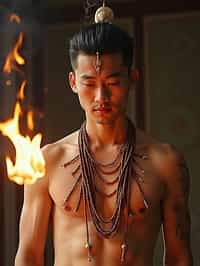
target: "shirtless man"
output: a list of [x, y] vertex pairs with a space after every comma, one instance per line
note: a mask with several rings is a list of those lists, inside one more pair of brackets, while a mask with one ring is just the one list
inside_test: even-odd
[[[189, 185], [189, 178], [187, 168], [183, 158], [174, 148], [167, 144], [160, 143], [133, 126], [126, 117], [126, 105], [129, 91], [133, 82], [132, 57], [132, 39], [118, 27], [109, 23], [97, 24], [89, 26], [73, 37], [70, 43], [70, 54], [73, 71], [69, 75], [69, 81], [73, 91], [78, 95], [80, 103], [86, 116], [85, 130], [79, 130], [53, 144], [46, 145], [43, 150], [46, 161], [46, 176], [32, 185], [24, 185], [24, 201], [20, 223], [20, 240], [15, 262], [15, 266], [44, 266], [44, 251], [48, 228], [51, 219], [53, 226], [53, 236], [55, 256], [54, 266], [117, 266], [121, 265], [136, 266], [153, 266], [154, 250], [159, 232], [162, 227], [165, 250], [163, 265], [174, 266], [193, 266], [190, 245], [190, 217], [188, 207]], [[120, 205], [116, 199], [122, 197], [122, 201], [128, 195], [117, 194], [123, 188], [119, 180], [124, 180], [125, 173], [119, 178], [121, 170], [125, 164], [123, 155], [125, 150], [129, 131], [133, 133], [129, 135], [130, 140], [135, 142], [129, 146], [134, 148], [134, 170], [127, 180], [126, 194], [129, 190], [129, 200]], [[116, 210], [116, 204], [120, 210], [120, 221], [112, 234], [112, 230], [94, 219], [94, 214], [89, 205], [92, 200], [93, 196], [96, 210], [105, 219], [109, 219]], [[100, 174], [101, 179], [96, 175], [92, 176], [93, 180], [83, 179], [84, 171], [92, 171], [89, 166], [94, 162], [94, 169], [100, 171], [101, 166], [106, 168]], [[87, 157], [85, 145], [80, 150], [80, 131], [82, 137], [87, 136], [86, 140], [92, 158]], [[85, 180], [89, 180], [89, 187], [83, 187]], [[108, 232], [108, 237], [104, 237], [102, 232]], [[98, 232], [95, 223], [100, 226]], [[96, 187], [90, 187], [94, 182]], [[91, 191], [91, 197], [87, 196]], [[130, 152], [125, 153], [128, 157]]]

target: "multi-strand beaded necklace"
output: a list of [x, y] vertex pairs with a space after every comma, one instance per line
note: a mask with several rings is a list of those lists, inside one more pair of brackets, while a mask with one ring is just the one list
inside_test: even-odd
[[[75, 211], [78, 211], [80, 204], [82, 198], [84, 202], [84, 212], [86, 228], [86, 244], [85, 246], [88, 250], [88, 260], [91, 261], [92, 257], [92, 243], [89, 232], [89, 226], [88, 218], [89, 214], [96, 229], [103, 238], [111, 238], [115, 236], [119, 230], [120, 222], [124, 221], [124, 226], [125, 224], [123, 239], [121, 245], [121, 263], [125, 262], [125, 257], [128, 246], [127, 245], [128, 219], [130, 215], [132, 215], [130, 207], [131, 185], [133, 176], [142, 195], [145, 208], [148, 208], [148, 204], [142, 189], [141, 184], [142, 176], [144, 172], [140, 167], [135, 159], [137, 157], [143, 159], [147, 159], [147, 157], [136, 153], [135, 148], [136, 131], [134, 126], [131, 121], [128, 120], [127, 140], [124, 145], [122, 145], [115, 159], [110, 163], [104, 164], [97, 161], [91, 152], [89, 146], [89, 141], [86, 129], [86, 123], [84, 122], [80, 128], [78, 141], [79, 149], [79, 154], [69, 162], [64, 165], [64, 167], [77, 161], [80, 160], [80, 163], [73, 173], [73, 175], [80, 171], [80, 173], [75, 183], [65, 201], [66, 203], [79, 183], [81, 187], [80, 194]], [[103, 217], [97, 207], [96, 197], [96, 193], [100, 193], [104, 197], [111, 197], [116, 196], [114, 209], [112, 215], [108, 218]], [[96, 180], [97, 178], [106, 185], [109, 186], [116, 184], [116, 188], [108, 194], [98, 187]], [[109, 175], [109, 179], [105, 177]]]

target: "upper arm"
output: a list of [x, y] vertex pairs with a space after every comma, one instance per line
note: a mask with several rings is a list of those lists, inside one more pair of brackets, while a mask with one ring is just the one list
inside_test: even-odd
[[175, 265], [192, 266], [192, 257], [190, 247], [190, 216], [188, 203], [189, 195], [190, 181], [189, 172], [184, 158], [173, 149], [168, 147], [167, 156], [164, 169], [163, 175], [165, 179], [165, 193], [162, 207], [163, 215], [163, 232], [165, 244], [165, 261], [166, 265]]
[[[51, 207], [51, 199], [49, 193], [49, 186], [48, 169], [46, 174], [43, 178], [39, 179], [36, 183], [29, 185], [24, 185], [24, 201], [21, 214], [20, 223], [19, 242], [19, 246], [17, 255], [16, 260], [20, 260], [23, 257], [34, 257], [35, 261], [40, 260], [42, 261], [46, 238], [48, 230], [49, 219], [50, 215]], [[46, 154], [46, 151], [43, 153]]]

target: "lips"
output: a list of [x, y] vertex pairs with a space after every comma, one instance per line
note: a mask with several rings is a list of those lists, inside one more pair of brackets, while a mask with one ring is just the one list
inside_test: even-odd
[[92, 109], [96, 112], [103, 113], [105, 113], [109, 112], [113, 109], [111, 107], [98, 107], [100, 108], [96, 108]]
[[98, 111], [103, 111], [101, 112], [106, 111], [111, 111], [111, 108], [98, 108], [93, 110]]
[[108, 104], [100, 104], [95, 106], [94, 106], [93, 110], [96, 111], [109, 111], [113, 108]]

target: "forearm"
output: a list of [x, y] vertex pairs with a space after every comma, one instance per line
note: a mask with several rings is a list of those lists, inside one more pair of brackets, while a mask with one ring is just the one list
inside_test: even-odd
[[16, 259], [15, 262], [15, 266], [44, 266], [44, 264], [42, 263], [38, 263], [34, 261], [35, 260], [31, 258], [29, 259]]
[[36, 256], [28, 254], [23, 254], [19, 252], [18, 252], [15, 258], [15, 266], [44, 266], [43, 259], [38, 257], [39, 256]]

